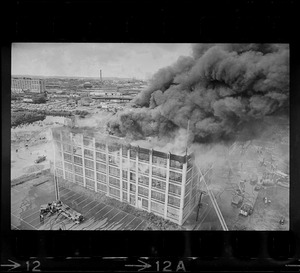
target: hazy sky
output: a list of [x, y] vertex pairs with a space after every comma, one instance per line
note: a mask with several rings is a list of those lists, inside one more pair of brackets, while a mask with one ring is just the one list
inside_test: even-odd
[[143, 79], [149, 77], [159, 69], [175, 62], [180, 55], [191, 55], [191, 44], [141, 44], [119, 43], [113, 44], [103, 43], [99, 44], [85, 43], [14, 43], [12, 46], [12, 75], [62, 76], [99, 77], [99, 70], [102, 69], [102, 77], [125, 77]]

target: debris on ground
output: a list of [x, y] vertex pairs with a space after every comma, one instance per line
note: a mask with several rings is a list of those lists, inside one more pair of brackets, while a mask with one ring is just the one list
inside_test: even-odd
[[44, 165], [34, 165], [32, 166], [31, 166], [23, 168], [24, 172], [28, 174], [40, 171], [40, 170], [44, 169]]

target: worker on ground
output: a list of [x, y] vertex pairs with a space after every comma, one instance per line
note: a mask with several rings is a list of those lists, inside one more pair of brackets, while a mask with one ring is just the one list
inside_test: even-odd
[[42, 214], [40, 214], [40, 221], [43, 225], [44, 223], [44, 215]]
[[50, 207], [50, 213], [53, 214], [53, 204], [51, 204]]

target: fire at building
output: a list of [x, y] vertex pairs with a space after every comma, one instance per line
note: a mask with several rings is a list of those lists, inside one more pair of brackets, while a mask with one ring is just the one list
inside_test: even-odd
[[75, 129], [65, 128], [57, 128], [52, 130], [54, 144], [55, 158], [54, 162], [55, 174], [59, 181], [66, 180], [94, 191], [103, 193], [110, 197], [127, 203], [135, 207], [155, 214], [178, 224], [182, 225], [198, 203], [198, 186], [199, 174], [196, 167], [193, 164], [193, 154], [178, 155], [126, 144], [120, 139], [112, 137], [100, 135], [96, 133], [93, 137], [87, 135], [83, 130], [79, 131]]

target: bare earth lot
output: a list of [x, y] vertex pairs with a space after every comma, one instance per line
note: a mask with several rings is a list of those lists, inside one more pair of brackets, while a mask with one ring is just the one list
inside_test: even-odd
[[[21, 176], [39, 171], [43, 169], [49, 168], [50, 164], [49, 165], [50, 160], [53, 160], [53, 149], [52, 145], [50, 141], [50, 128], [57, 126], [61, 126], [63, 123], [63, 118], [59, 117], [48, 117], [43, 121], [39, 121], [32, 124], [19, 126], [11, 129], [11, 180]], [[34, 162], [40, 155], [47, 155], [46, 161], [36, 164]]]

